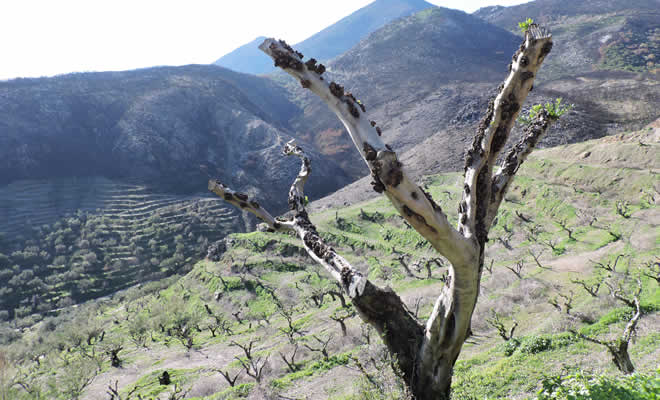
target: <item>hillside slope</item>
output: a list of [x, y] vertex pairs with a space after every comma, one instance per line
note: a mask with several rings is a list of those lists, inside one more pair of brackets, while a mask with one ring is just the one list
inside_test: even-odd
[[[499, 29], [474, 17], [455, 10], [433, 8], [391, 23], [372, 34], [346, 53], [332, 61], [328, 67], [328, 78], [342, 84], [366, 105], [369, 115], [382, 128], [384, 138], [407, 157], [410, 163], [427, 174], [460, 169], [463, 151], [498, 84], [505, 77], [510, 58], [520, 43], [516, 22], [511, 26], [501, 24]], [[565, 47], [574, 45], [576, 39], [562, 34], [562, 26], [550, 25], [558, 29], [553, 50], [541, 70], [535, 87], [528, 100], [528, 106], [562, 97], [565, 102], [575, 104], [574, 112], [544, 141], [544, 145], [572, 143], [613, 133], [621, 129], [637, 129], [660, 116], [660, 77], [647, 72], [599, 70], [594, 71], [574, 67], [565, 61], [572, 53]], [[341, 125], [322, 103], [302, 89], [287, 76], [279, 75], [275, 78], [291, 91], [290, 99], [305, 110], [292, 121], [299, 136], [314, 144], [319, 151], [343, 159], [342, 167], [357, 179], [366, 173]], [[604, 19], [599, 26], [613, 30], [618, 26], [612, 20]], [[628, 5], [629, 13], [643, 13]], [[560, 76], [553, 72], [558, 68], [562, 70]], [[305, 55], [311, 58], [315, 55], [313, 51]]]
[[[364, 329], [358, 318], [346, 318], [346, 336], [336, 321], [351, 313], [350, 305], [343, 308], [330, 279], [306, 255], [297, 238], [280, 234], [254, 232], [233, 235], [223, 241], [219, 261], [200, 261], [188, 275], [133, 289], [35, 325], [8, 346], [13, 360], [27, 360], [42, 353], [40, 361], [23, 379], [36, 387], [50, 379], [63, 379], [57, 367], [66, 361], [70, 372], [97, 359], [101, 370], [84, 392], [83, 399], [97, 399], [109, 385], [125, 395], [131, 391], [146, 397], [162, 396], [181, 388], [188, 390], [188, 398], [207, 399], [269, 398], [278, 394], [291, 398], [328, 399], [403, 398], [374, 333]], [[612, 299], [604, 285], [594, 298], [571, 280], [584, 279], [587, 283], [605, 278], [596, 265], [612, 265], [619, 254], [623, 257], [608, 275], [620, 279], [625, 290], [635, 283], [626, 278], [657, 258], [660, 229], [659, 184], [660, 127], [535, 152], [522, 167], [500, 211], [487, 253], [487, 266], [493, 270], [484, 274], [480, 299], [473, 320], [474, 335], [457, 362], [453, 387], [457, 397], [522, 399], [537, 393], [544, 378], [578, 372], [616, 378], [618, 374], [604, 347], [576, 339], [567, 330], [571, 328], [603, 338], [615, 336], [624, 326], [629, 310]], [[445, 268], [427, 261], [435, 254], [420, 236], [408, 228], [384, 198], [314, 214], [312, 218], [328, 242], [380, 285], [393, 286], [421, 320], [430, 314]], [[660, 352], [660, 337], [656, 329], [660, 316], [660, 293], [656, 281], [644, 275], [641, 300], [644, 311], [630, 354], [638, 371], [654, 377]], [[455, 202], [462, 190], [458, 173], [426, 176], [423, 183], [456, 222]], [[259, 385], [243, 372], [232, 387], [220, 376], [220, 370], [232, 378], [243, 369], [236, 357], [246, 359], [239, 346], [251, 343], [251, 355], [259, 367], [266, 361]], [[507, 326], [516, 320], [515, 341], [505, 344], [486, 321], [495, 311]], [[549, 301], [560, 299], [559, 295], [572, 296], [570, 315], [554, 310]], [[99, 349], [118, 348], [119, 368], [113, 367]], [[51, 398], [66, 398], [64, 384], [49, 392]], [[157, 379], [167, 370], [172, 383], [162, 386]], [[12, 394], [19, 400], [24, 392], [16, 388]], [[520, 262], [520, 278], [511, 271]], [[320, 352], [326, 340], [328, 355]], [[97, 331], [87, 345], [84, 338]], [[101, 330], [105, 331], [103, 341], [97, 340]], [[30, 361], [16, 361], [16, 368]]]
[[[23, 316], [102, 295], [147, 280], [184, 270], [205, 254], [204, 244], [230, 233], [251, 228], [253, 220], [209, 197], [206, 186], [209, 174], [240, 190], [257, 194], [277, 212], [286, 210], [286, 197], [272, 188], [287, 187], [290, 174], [298, 168], [294, 161], [281, 156], [281, 146], [292, 138], [286, 122], [300, 110], [285, 98], [281, 89], [269, 80], [238, 73], [215, 66], [187, 66], [154, 68], [123, 72], [69, 74], [52, 78], [22, 79], [0, 82], [0, 269], [3, 283], [0, 310]], [[310, 196], [330, 193], [350, 180], [329, 158], [314, 170], [319, 179], [310, 188]]]
[[588, 0], [578, 2], [566, 0], [537, 0], [533, 2], [509, 7], [487, 7], [476, 11], [474, 15], [503, 28], [516, 32], [518, 22], [530, 18], [550, 28], [557, 39], [555, 51], [558, 55], [547, 63], [544, 80], [598, 70], [618, 70], [659, 73], [658, 61], [660, 54], [660, 3], [656, 0], [639, 0], [635, 1], [617, 0], [612, 1]]

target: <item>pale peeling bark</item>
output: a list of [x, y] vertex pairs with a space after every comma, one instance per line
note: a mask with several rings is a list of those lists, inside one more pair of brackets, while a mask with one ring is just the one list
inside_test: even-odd
[[404, 219], [413, 227], [442, 255], [451, 262], [447, 283], [441, 288], [433, 311], [425, 326], [419, 323], [392, 289], [379, 289], [322, 240], [309, 220], [304, 205], [303, 187], [310, 170], [309, 161], [295, 144], [288, 143], [284, 153], [301, 157], [303, 166], [289, 193], [289, 205], [296, 213], [292, 221], [277, 221], [267, 213], [215, 181], [210, 181], [209, 188], [231, 203], [255, 214], [276, 230], [294, 230], [302, 240], [308, 253], [334, 277], [347, 292], [362, 319], [377, 328], [387, 347], [397, 358], [406, 383], [417, 400], [449, 399], [453, 366], [470, 331], [470, 323], [477, 300], [488, 230], [510, 181], [520, 165], [552, 121], [543, 113], [528, 130], [524, 139], [507, 155], [498, 173], [493, 176], [493, 166], [508, 137], [523, 102], [531, 89], [535, 75], [552, 46], [551, 35], [533, 24], [510, 66], [510, 74], [500, 88], [498, 96], [492, 101], [466, 157], [463, 199], [459, 206], [459, 225], [453, 228], [439, 205], [408, 177], [394, 151], [382, 141], [380, 128], [366, 116], [366, 107], [339, 84], [325, 81], [322, 75], [326, 68], [313, 59], [303, 62], [303, 56], [282, 41], [266, 39], [260, 47], [280, 67], [321, 98], [342, 122], [371, 172], [373, 190], [385, 194]]

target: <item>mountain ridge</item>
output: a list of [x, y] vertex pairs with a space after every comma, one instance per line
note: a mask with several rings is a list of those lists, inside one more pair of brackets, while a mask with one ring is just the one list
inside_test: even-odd
[[[324, 62], [337, 56], [348, 50], [370, 33], [392, 21], [435, 6], [423, 0], [376, 0], [323, 29], [293, 46], [302, 53], [314, 52], [316, 59]], [[255, 74], [266, 74], [276, 71], [271, 59], [256, 48], [265, 37], [260, 37], [255, 40], [238, 48], [216, 60], [214, 64], [229, 68], [237, 71]]]

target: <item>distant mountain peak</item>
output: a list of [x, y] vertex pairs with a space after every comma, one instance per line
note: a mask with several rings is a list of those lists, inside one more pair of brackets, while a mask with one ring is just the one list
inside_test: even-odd
[[[308, 52], [313, 53], [317, 60], [327, 60], [337, 57], [350, 49], [366, 36], [387, 24], [399, 18], [405, 17], [435, 6], [423, 0], [376, 0], [318, 32], [301, 42], [293, 46], [304, 54]], [[275, 71], [272, 61], [257, 49], [257, 45], [264, 39], [261, 37], [240, 47], [218, 59], [214, 64], [222, 66], [236, 71], [255, 74], [265, 74]]]

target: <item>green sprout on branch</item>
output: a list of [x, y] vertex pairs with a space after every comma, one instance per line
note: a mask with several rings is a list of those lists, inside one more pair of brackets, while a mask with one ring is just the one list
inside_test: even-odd
[[539, 104], [532, 106], [527, 115], [522, 115], [518, 118], [518, 122], [522, 124], [527, 125], [531, 124], [537, 116], [541, 110], [545, 110], [548, 114], [551, 119], [555, 120], [559, 119], [562, 115], [571, 110], [575, 106], [572, 104], [562, 104], [562, 98], [558, 98], [553, 102], [548, 102], [543, 105]]
[[527, 20], [518, 23], [518, 25], [523, 35], [525, 35], [525, 34], [532, 24], [534, 24], [534, 23], [533, 19], [529, 18], [527, 18]]

